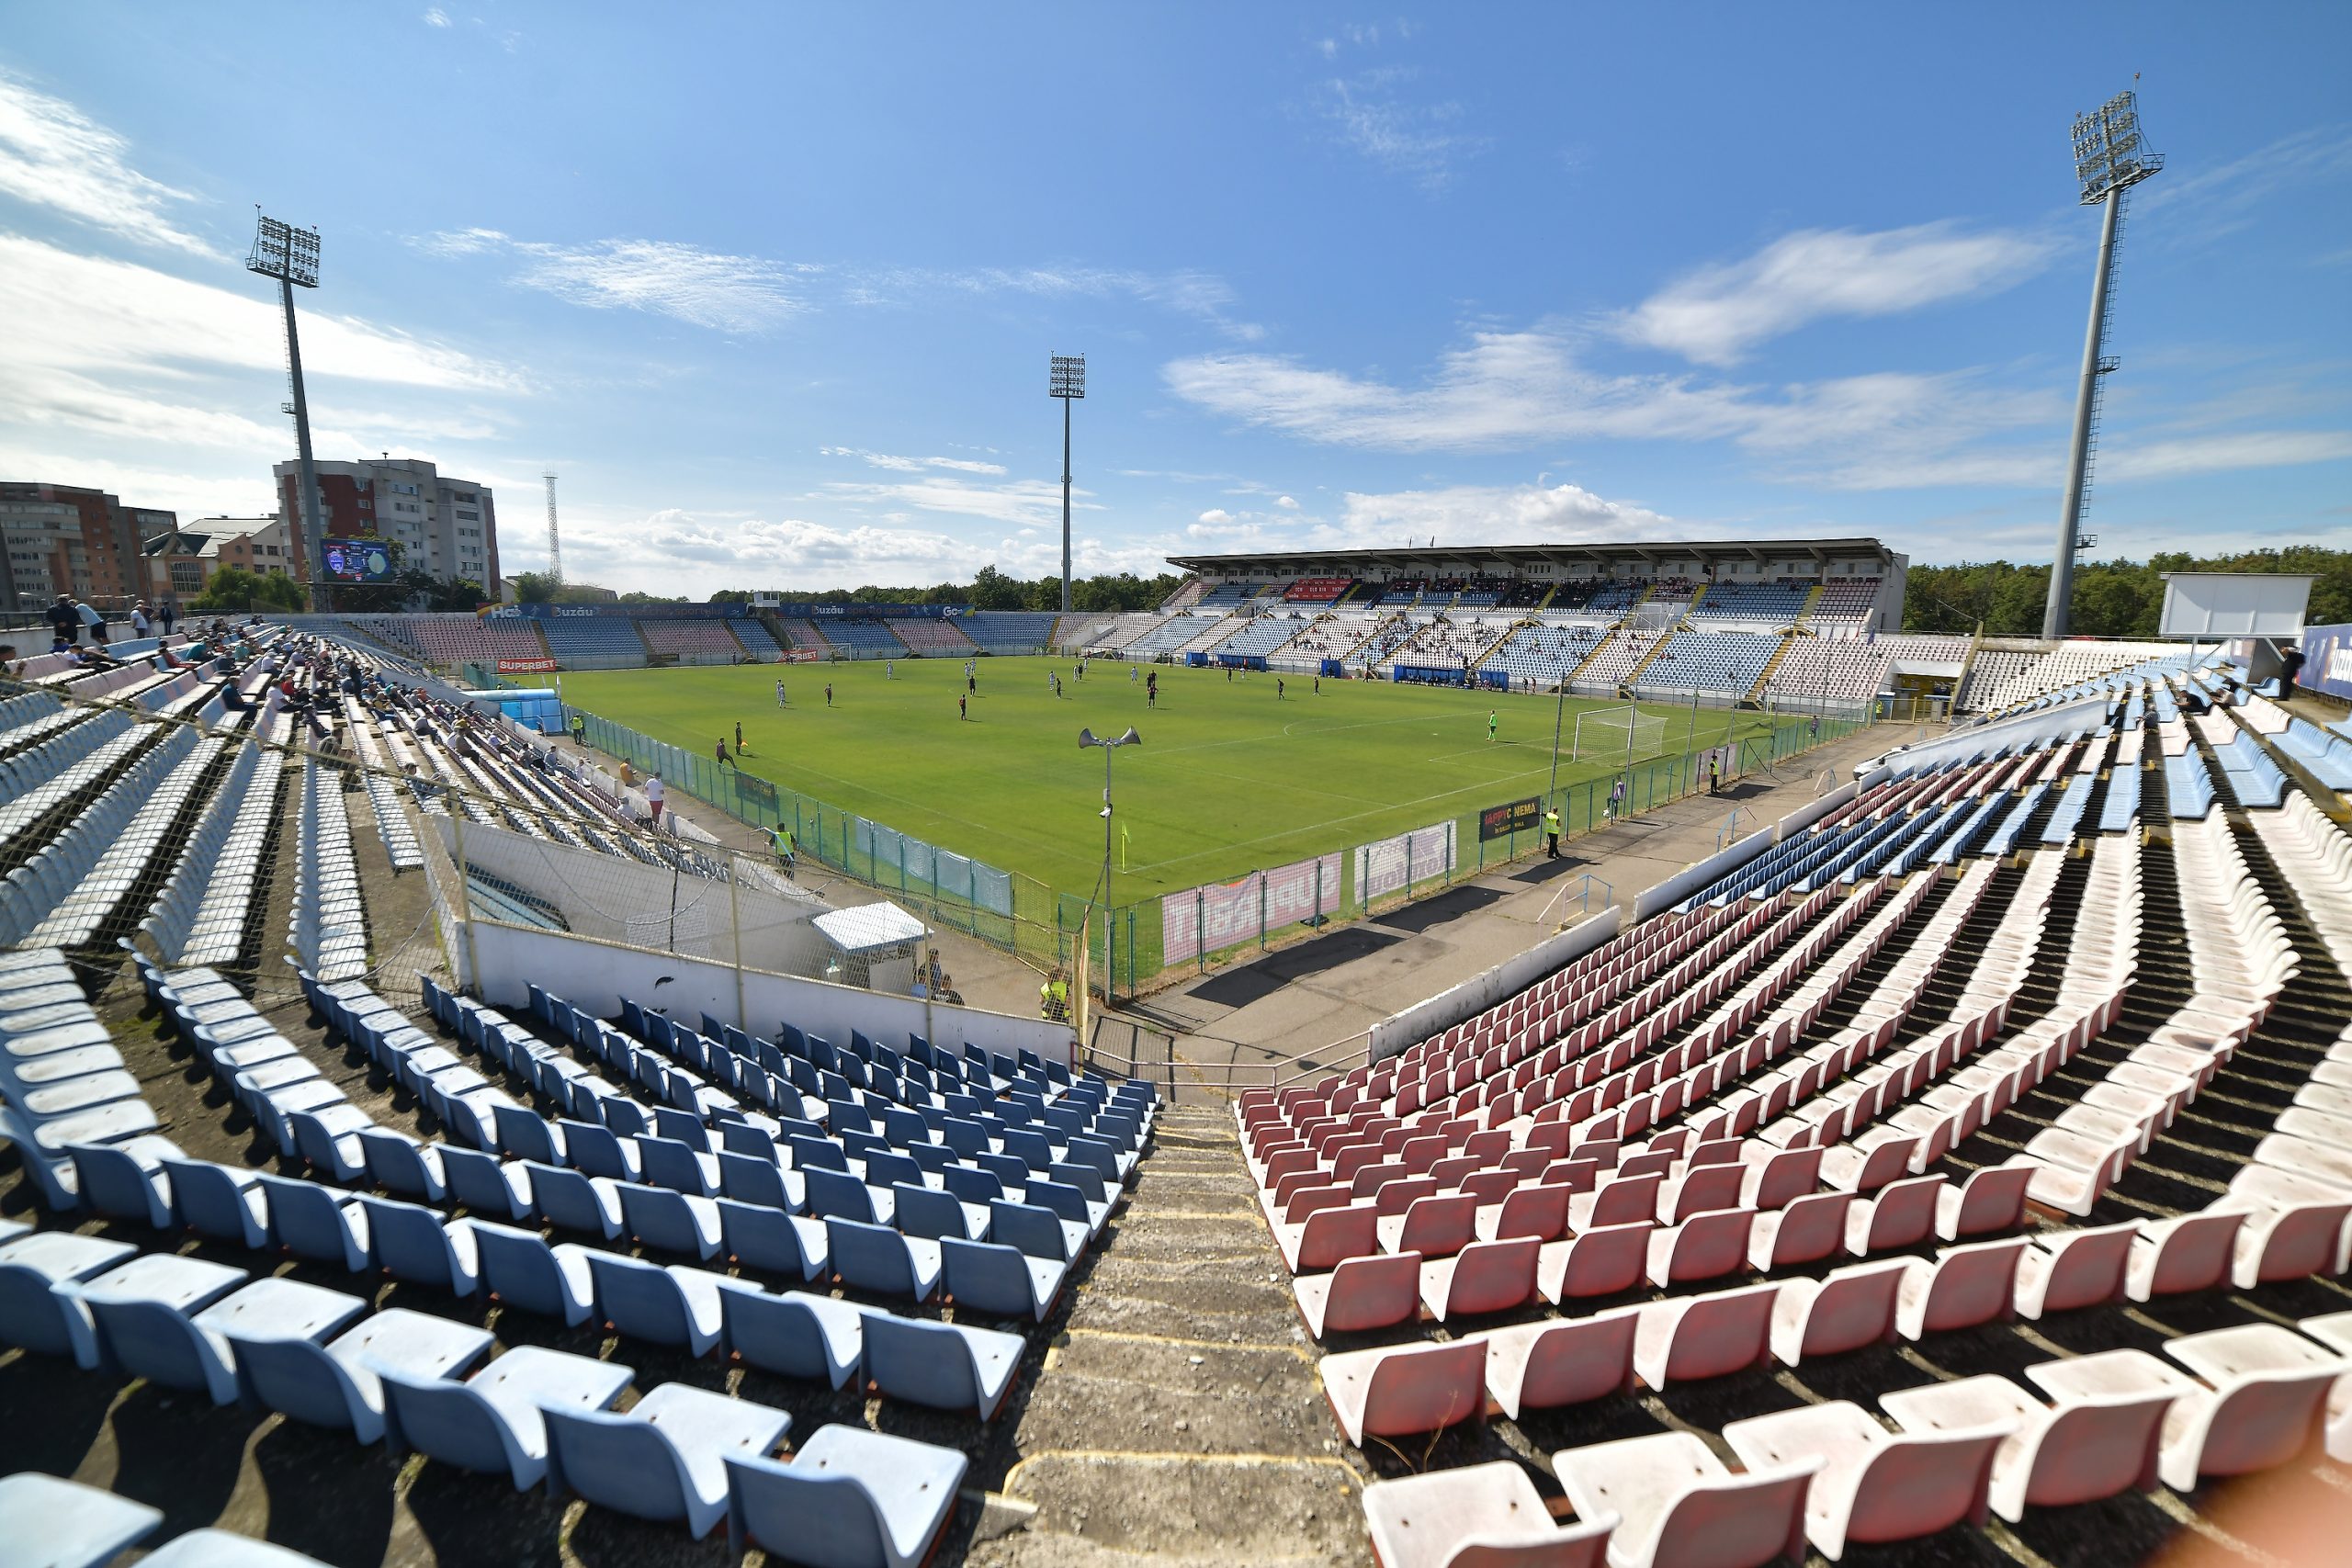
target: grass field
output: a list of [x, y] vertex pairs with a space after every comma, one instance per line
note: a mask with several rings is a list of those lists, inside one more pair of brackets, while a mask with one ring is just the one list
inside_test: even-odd
[[[963, 665], [952, 659], [900, 660], [890, 680], [882, 662], [572, 672], [560, 678], [566, 702], [706, 759], [742, 724], [745, 771], [941, 846], [1083, 897], [1099, 880], [1103, 753], [1078, 747], [1080, 727], [1112, 737], [1134, 725], [1144, 739], [1115, 756], [1116, 821], [1127, 837], [1114, 890], [1118, 903], [1217, 881], [1543, 793], [1553, 768], [1553, 698], [1360, 682], [1285, 676], [1281, 698], [1275, 674], [1100, 662], [1079, 681], [1069, 660], [981, 659], [968, 720], [957, 717]], [[1694, 750], [1761, 732], [1762, 716], [1698, 709]], [[1563, 787], [1611, 773], [1607, 762], [1569, 761], [1577, 712], [1611, 704], [1569, 698], [1559, 775]], [[1642, 705], [1667, 722], [1664, 752], [1679, 757], [1694, 725], [1690, 706]], [[1159, 705], [1147, 708], [1143, 674], [1159, 674]], [[1476, 856], [1475, 819], [1460, 839], [1464, 858]], [[785, 679], [790, 706], [778, 710], [774, 682]], [[1499, 715], [1499, 739], [1487, 741], [1488, 712]], [[1058, 700], [1048, 690], [1049, 671], [1064, 677]]]

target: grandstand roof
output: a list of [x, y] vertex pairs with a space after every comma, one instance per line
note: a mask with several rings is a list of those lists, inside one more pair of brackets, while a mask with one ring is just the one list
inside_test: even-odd
[[1678, 540], [1523, 545], [1456, 545], [1314, 551], [1171, 556], [1170, 563], [1193, 572], [1274, 576], [1382, 568], [1433, 573], [1486, 570], [1506, 574], [1544, 563], [1579, 569], [1591, 575], [1605, 575], [1613, 568], [1652, 566], [1682, 559], [1755, 561], [1810, 558], [1815, 565], [1862, 557], [1898, 559], [1879, 539], [1843, 537], [1706, 541]]

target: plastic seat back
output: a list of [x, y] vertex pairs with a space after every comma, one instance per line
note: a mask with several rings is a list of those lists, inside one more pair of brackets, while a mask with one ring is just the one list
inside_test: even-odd
[[549, 1244], [537, 1233], [476, 1221], [470, 1224], [483, 1282], [503, 1303], [523, 1312], [563, 1319], [568, 1316], [569, 1296], [560, 1266]]
[[872, 1313], [862, 1327], [866, 1376], [888, 1396], [949, 1411], [978, 1410], [981, 1396], [968, 1348], [952, 1325]]
[[684, 1345], [691, 1343], [695, 1334], [681, 1287], [661, 1265], [597, 1251], [588, 1257], [597, 1313], [619, 1334], [661, 1344]]
[[596, 1411], [549, 1410], [543, 1411], [551, 1467], [564, 1486], [596, 1504], [641, 1518], [659, 1521], [684, 1518], [690, 1511], [690, 1494], [681, 1458], [664, 1435], [653, 1424], [632, 1416]]

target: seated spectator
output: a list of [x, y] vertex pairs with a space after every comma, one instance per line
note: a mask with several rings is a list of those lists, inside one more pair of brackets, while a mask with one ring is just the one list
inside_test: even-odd
[[17, 649], [14, 644], [0, 644], [0, 676], [12, 680], [20, 678], [23, 672], [24, 661], [17, 658]]

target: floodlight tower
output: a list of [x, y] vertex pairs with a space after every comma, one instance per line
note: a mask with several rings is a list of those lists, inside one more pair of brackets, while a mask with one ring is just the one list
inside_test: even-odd
[[549, 577], [558, 584], [561, 583], [562, 570], [560, 562], [556, 491], [557, 475], [551, 469], [543, 473], [546, 490], [547, 520]]
[[1050, 358], [1050, 396], [1064, 402], [1065, 417], [1065, 435], [1062, 482], [1063, 496], [1061, 611], [1066, 614], [1071, 611], [1070, 443], [1070, 402], [1085, 396], [1085, 357], [1055, 355]]
[[298, 443], [299, 471], [298, 516], [312, 592], [312, 610], [330, 610], [331, 586], [323, 568], [323, 516], [318, 492], [294, 305], [294, 288], [317, 288], [321, 241], [315, 229], [296, 228], [266, 216], [258, 216], [256, 234], [247, 263], [249, 270], [279, 282], [291, 398], [288, 410], [294, 421]]
[[2082, 542], [2078, 527], [2088, 501], [2104, 377], [2118, 368], [2120, 361], [2103, 353], [2126, 191], [2164, 168], [2164, 158], [2144, 149], [2136, 107], [2136, 93], [2126, 90], [2073, 123], [2072, 138], [2081, 205], [2105, 208], [2074, 423], [2068, 479], [2045, 613], [2043, 637], [2055, 639], [2068, 634], [2075, 556]]

